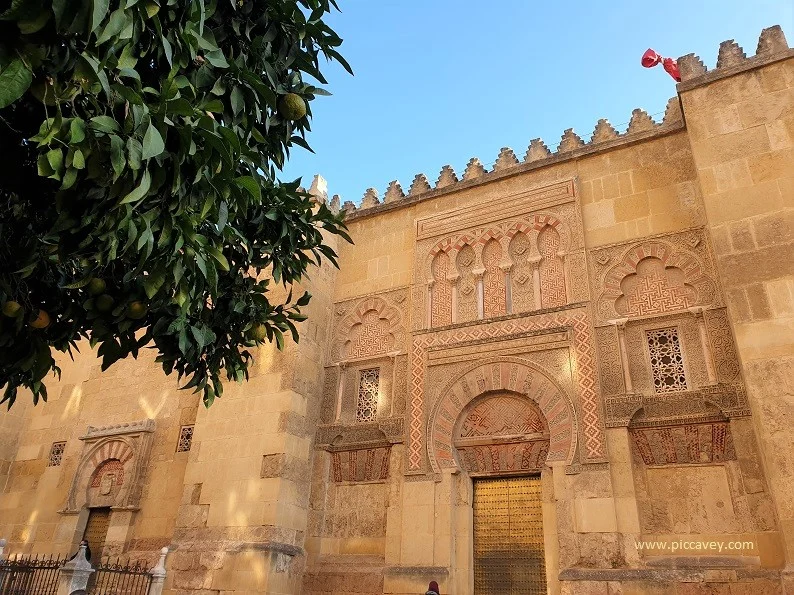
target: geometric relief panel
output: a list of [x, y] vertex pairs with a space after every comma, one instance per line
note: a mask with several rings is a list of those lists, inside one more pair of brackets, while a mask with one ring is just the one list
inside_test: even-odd
[[605, 395], [617, 395], [625, 392], [621, 358], [619, 348], [619, 339], [615, 325], [595, 328], [599, 362], [601, 389]]
[[347, 481], [356, 482], [383, 480], [388, 478], [389, 470], [389, 460], [391, 446], [331, 452], [333, 480], [337, 482]]
[[715, 463], [737, 459], [728, 421], [717, 421], [710, 423], [702, 423], [661, 427], [629, 428], [634, 453], [647, 465], [669, 465]]
[[702, 229], [650, 238], [638, 243], [609, 246], [590, 251], [591, 284], [597, 295], [595, 302], [598, 320], [603, 322], [623, 317], [642, 317], [679, 311], [696, 306], [719, 306], [723, 303], [716, 284], [716, 270]]
[[334, 337], [331, 342], [330, 361], [335, 362], [348, 359], [361, 359], [384, 354], [404, 348], [405, 330], [402, 323], [407, 294], [406, 289], [398, 289], [381, 295], [339, 303], [334, 306], [336, 316]]
[[509, 395], [495, 395], [480, 401], [471, 409], [463, 420], [457, 433], [457, 438], [475, 438], [505, 436], [521, 434], [543, 433], [548, 429], [542, 414], [534, 404], [525, 398], [520, 398]]
[[465, 245], [459, 251], [456, 258], [456, 265], [459, 278], [457, 285], [457, 322], [466, 322], [478, 319], [478, 307], [477, 280], [473, 272], [475, 265], [476, 255], [474, 249], [469, 245]]
[[531, 246], [528, 236], [522, 232], [517, 232], [510, 242], [508, 252], [513, 264], [510, 272], [511, 282], [512, 313], [527, 312], [540, 307], [535, 305], [533, 264], [529, 261]]
[[539, 267], [540, 271], [541, 298], [542, 308], [551, 308], [564, 305], [566, 300], [565, 278], [563, 260], [558, 254], [561, 246], [560, 237], [554, 226], [546, 225], [538, 235], [538, 250], [541, 256]]
[[510, 443], [463, 446], [457, 447], [462, 467], [469, 473], [490, 474], [524, 471], [534, 472], [542, 470], [545, 464], [549, 446], [548, 440], [536, 440]]
[[445, 326], [452, 323], [452, 284], [448, 281], [448, 277], [450, 266], [449, 256], [443, 251], [437, 254], [434, 258], [431, 267], [433, 279], [433, 285], [431, 291], [431, 327]]
[[389, 333], [390, 325], [388, 320], [380, 318], [378, 312], [373, 309], [364, 313], [360, 323], [353, 326], [350, 331], [344, 355], [347, 358], [360, 358], [390, 351], [394, 343], [394, 336]]
[[718, 383], [731, 383], [739, 381], [740, 369], [732, 333], [725, 309], [705, 311], [704, 315]]
[[506, 314], [505, 274], [500, 267], [502, 256], [502, 248], [498, 241], [491, 239], [484, 247], [482, 253], [483, 266], [485, 270], [483, 276], [483, 292], [484, 316], [488, 318]]
[[646, 257], [637, 264], [636, 272], [623, 278], [620, 284], [621, 292], [615, 303], [615, 309], [621, 316], [643, 316], [671, 312], [687, 308], [697, 303], [697, 295], [695, 289], [691, 286], [686, 284], [683, 272], [678, 267], [665, 267], [660, 259], [653, 257]]

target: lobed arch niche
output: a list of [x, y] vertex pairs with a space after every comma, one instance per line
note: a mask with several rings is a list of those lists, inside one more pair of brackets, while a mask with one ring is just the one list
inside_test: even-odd
[[574, 405], [569, 396], [547, 373], [524, 359], [510, 358], [475, 365], [443, 390], [428, 419], [428, 457], [432, 470], [437, 473], [446, 468], [463, 469], [477, 475], [536, 472], [546, 464], [554, 462], [573, 463], [577, 450], [577, 420]]
[[81, 437], [85, 444], [83, 452], [72, 480], [65, 507], [61, 512], [65, 514], [78, 514], [83, 508], [100, 507], [111, 507], [117, 509], [135, 510], [138, 506], [155, 425], [153, 419], [144, 421], [97, 428], [89, 426], [87, 434]]

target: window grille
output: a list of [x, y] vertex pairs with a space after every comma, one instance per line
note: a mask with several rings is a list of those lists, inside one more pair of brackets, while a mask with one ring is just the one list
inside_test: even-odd
[[62, 459], [65, 448], [66, 442], [54, 442], [51, 447], [49, 454], [48, 466], [53, 467], [60, 466], [62, 462]]
[[179, 440], [177, 448], [177, 452], [187, 452], [191, 449], [194, 426], [192, 425], [188, 425], [186, 426], [182, 426], [180, 432]]
[[358, 400], [356, 412], [356, 422], [365, 422], [372, 421], [376, 419], [379, 388], [379, 368], [369, 369], [360, 371], [359, 383]]
[[655, 393], [663, 393], [685, 391], [687, 387], [684, 365], [677, 328], [667, 328], [648, 331], [646, 333], [648, 343]]

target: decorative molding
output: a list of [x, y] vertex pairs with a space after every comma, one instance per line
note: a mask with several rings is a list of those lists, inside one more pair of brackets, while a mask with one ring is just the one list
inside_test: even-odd
[[426, 447], [425, 438], [423, 434], [426, 406], [425, 400], [426, 358], [429, 349], [444, 346], [453, 346], [473, 340], [495, 338], [508, 338], [524, 332], [559, 328], [569, 329], [572, 335], [574, 372], [578, 395], [577, 407], [581, 412], [581, 427], [583, 447], [582, 459], [601, 462], [605, 455], [603, 423], [595, 376], [595, 357], [590, 318], [586, 309], [579, 307], [562, 309], [529, 317], [512, 317], [502, 320], [458, 327], [414, 336], [411, 356], [410, 419], [408, 442], [408, 462], [407, 471], [422, 471], [423, 453]]
[[94, 440], [99, 438], [122, 435], [140, 432], [154, 432], [155, 428], [155, 422], [152, 418], [139, 421], [98, 427], [88, 426], [85, 434], [78, 439], [83, 440]]
[[467, 206], [417, 219], [417, 240], [445, 235], [460, 229], [476, 225], [481, 225], [519, 216], [529, 212], [576, 200], [576, 192], [574, 179], [505, 196], [491, 200], [486, 203]]

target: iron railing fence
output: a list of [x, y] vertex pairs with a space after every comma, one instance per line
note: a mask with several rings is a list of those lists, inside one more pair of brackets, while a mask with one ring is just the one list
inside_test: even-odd
[[149, 569], [145, 563], [141, 561], [132, 562], [128, 561], [122, 562], [118, 557], [115, 561], [105, 558], [95, 568], [95, 572], [91, 574], [86, 590], [88, 595], [147, 595], [152, 578]]
[[58, 580], [60, 568], [67, 559], [59, 556], [25, 556], [19, 555], [0, 560], [0, 595], [55, 595], [58, 588]]

